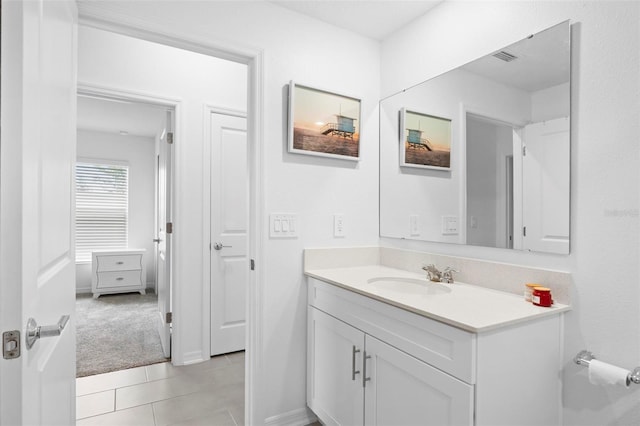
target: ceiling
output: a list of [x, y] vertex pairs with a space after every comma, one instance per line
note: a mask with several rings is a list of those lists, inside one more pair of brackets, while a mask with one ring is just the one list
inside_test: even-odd
[[464, 66], [462, 68], [505, 85], [518, 88], [528, 92], [533, 92], [568, 82], [570, 77], [570, 48], [569, 23], [565, 22], [538, 33], [504, 48], [500, 50], [518, 58], [508, 63], [496, 58], [492, 55], [488, 55]]
[[79, 95], [77, 107], [77, 128], [116, 134], [122, 134], [119, 132], [126, 132], [126, 136], [133, 136], [154, 137], [164, 128], [166, 120], [166, 108], [148, 104], [108, 99]]
[[267, 0], [273, 3], [283, 7], [334, 25], [377, 40], [382, 40], [408, 23], [423, 15], [444, 0]]

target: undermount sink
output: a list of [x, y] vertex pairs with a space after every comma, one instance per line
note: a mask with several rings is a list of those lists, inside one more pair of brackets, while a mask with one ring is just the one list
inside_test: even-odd
[[366, 280], [370, 284], [372, 288], [419, 295], [438, 295], [452, 292], [450, 286], [421, 279], [402, 277], [377, 277]]

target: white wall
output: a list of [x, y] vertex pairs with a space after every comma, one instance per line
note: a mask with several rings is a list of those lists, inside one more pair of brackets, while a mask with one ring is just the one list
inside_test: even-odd
[[[153, 288], [155, 284], [154, 236], [155, 152], [155, 139], [138, 136], [127, 136], [87, 130], [77, 130], [77, 158], [81, 161], [87, 159], [125, 161], [129, 166], [129, 209], [128, 242], [129, 248], [143, 248], [147, 250], [144, 259], [146, 268], [147, 288]], [[76, 264], [76, 292], [91, 292], [91, 262]]]
[[531, 121], [535, 123], [552, 119], [570, 116], [570, 83], [565, 83], [537, 91], [531, 94]]
[[[571, 271], [573, 277], [572, 312], [567, 315], [564, 343], [563, 398], [564, 425], [627, 425], [640, 423], [640, 386], [627, 389], [608, 389], [589, 385], [585, 369], [572, 364], [571, 359], [579, 350], [587, 348], [603, 360], [629, 368], [640, 365], [639, 208], [640, 180], [639, 130], [640, 98], [639, 62], [640, 38], [640, 2], [595, 2], [491, 2], [472, 2], [444, 2], [403, 30], [389, 37], [382, 45], [382, 93], [387, 95], [470, 61], [566, 19], [572, 19], [572, 153], [571, 254], [567, 256], [549, 255], [384, 239], [381, 243], [435, 252]], [[422, 63], [416, 66], [408, 61], [414, 40], [421, 40]]]
[[[306, 354], [306, 282], [302, 273], [302, 251], [304, 247], [369, 245], [378, 243], [378, 147], [379, 43], [265, 2], [165, 2], [107, 2], [91, 6], [104, 8], [118, 19], [138, 23], [161, 32], [170, 28], [171, 33], [238, 47], [248, 46], [263, 51], [264, 82], [263, 125], [261, 129], [263, 156], [264, 216], [261, 220], [266, 230], [269, 212], [299, 213], [299, 239], [270, 240], [266, 234], [261, 241], [264, 257], [258, 260], [257, 267], [263, 280], [258, 283], [264, 295], [262, 331], [264, 351], [260, 356], [265, 368], [261, 371], [264, 387], [259, 403], [263, 406], [265, 418], [303, 411], [306, 406], [305, 388]], [[361, 126], [361, 161], [352, 162], [286, 153], [286, 84], [292, 79], [300, 83], [351, 95], [362, 99]], [[202, 253], [189, 252], [177, 260], [190, 267], [180, 275], [190, 286], [175, 310], [190, 310], [180, 331], [184, 338], [183, 344], [194, 350], [198, 347], [199, 296], [202, 284], [201, 273]], [[100, 56], [87, 44], [86, 31], [80, 31], [80, 79], [96, 78], [105, 83], [115, 80], [118, 84], [148, 87], [147, 80], [159, 80], [160, 73], [156, 64], [152, 73], [138, 73], [135, 81], [122, 69], [124, 63], [112, 67], [106, 59], [95, 65], [85, 58]], [[200, 143], [194, 135], [190, 154], [194, 166], [185, 177], [194, 188], [183, 184], [181, 206], [188, 214], [181, 226], [194, 247], [201, 248], [202, 238], [198, 230], [202, 225], [201, 208], [198, 198], [202, 171], [195, 157], [201, 150]], [[333, 238], [333, 213], [344, 213], [346, 237]], [[191, 81], [182, 79], [166, 81], [167, 86], [154, 88], [167, 93]], [[202, 132], [201, 125], [193, 124], [192, 132]], [[191, 331], [186, 327], [193, 322], [196, 329]], [[186, 164], [184, 158], [177, 167]]]

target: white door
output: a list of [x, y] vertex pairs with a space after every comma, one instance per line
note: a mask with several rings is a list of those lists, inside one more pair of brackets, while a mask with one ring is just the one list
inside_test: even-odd
[[569, 253], [570, 170], [567, 166], [570, 162], [570, 145], [569, 118], [561, 118], [526, 126], [524, 130], [524, 143], [526, 147], [526, 154], [523, 158], [523, 224], [526, 228], [526, 234], [523, 239], [523, 249], [528, 250], [565, 254]]
[[362, 379], [362, 364], [365, 339], [363, 332], [312, 307], [308, 307], [308, 357], [307, 402], [309, 406], [325, 425], [363, 425], [363, 419], [364, 389]]
[[163, 351], [165, 357], [171, 357], [171, 322], [167, 315], [171, 310], [171, 244], [172, 236], [171, 232], [167, 232], [167, 224], [172, 221], [171, 208], [172, 202], [171, 189], [173, 137], [172, 130], [172, 112], [168, 111], [167, 116], [167, 122], [165, 131], [157, 146], [157, 169], [156, 186], [157, 190], [156, 223], [156, 237], [154, 241], [156, 245], [156, 287], [158, 302], [157, 326]]
[[366, 376], [365, 401], [365, 425], [391, 425], [398, 426], [405, 425], [448, 426], [473, 425], [474, 397], [473, 387], [379, 340], [367, 335], [365, 344], [366, 348], [366, 365], [363, 369]]
[[245, 331], [246, 313], [245, 305], [249, 274], [248, 246], [249, 184], [248, 151], [246, 125], [246, 118], [215, 113], [210, 114], [211, 155], [211, 251], [211, 356], [245, 349]]
[[[0, 360], [0, 425], [70, 425], [75, 423], [75, 318], [74, 175], [76, 132], [77, 9], [74, 1], [33, 1], [2, 1], [1, 94], [0, 197], [0, 324], [2, 331], [15, 330], [20, 331], [20, 358]], [[40, 326], [51, 326], [28, 350], [25, 329], [29, 318], [33, 318]], [[59, 336], [43, 337], [54, 333], [53, 328], [61, 332]], [[69, 314], [70, 320], [60, 321]]]

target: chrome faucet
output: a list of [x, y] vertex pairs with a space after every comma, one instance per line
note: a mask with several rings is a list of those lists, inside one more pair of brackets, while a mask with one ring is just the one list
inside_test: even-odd
[[434, 264], [430, 264], [421, 268], [427, 273], [427, 277], [430, 281], [439, 282], [441, 281], [442, 273], [436, 268]]
[[455, 272], [461, 272], [458, 270], [454, 269], [450, 267], [446, 267], [444, 271], [442, 273], [440, 281], [444, 283], [446, 283], [450, 284], [454, 283], [453, 274]]
[[427, 277], [430, 281], [437, 282], [447, 283], [449, 284], [454, 283], [453, 272], [461, 272], [451, 267], [446, 267], [442, 272], [437, 269], [433, 263], [421, 268], [427, 272]]

